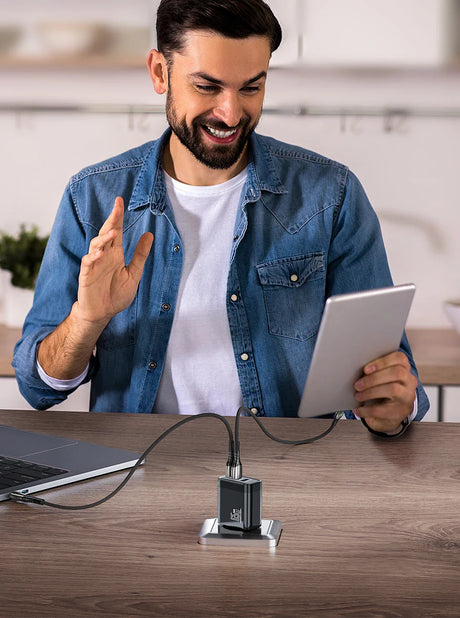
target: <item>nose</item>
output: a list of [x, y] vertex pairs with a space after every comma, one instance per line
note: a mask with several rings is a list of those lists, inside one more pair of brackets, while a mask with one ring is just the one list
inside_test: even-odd
[[229, 127], [233, 127], [237, 126], [241, 119], [242, 115], [242, 109], [238, 94], [230, 91], [225, 91], [220, 94], [219, 99], [213, 111], [216, 118], [217, 118]]

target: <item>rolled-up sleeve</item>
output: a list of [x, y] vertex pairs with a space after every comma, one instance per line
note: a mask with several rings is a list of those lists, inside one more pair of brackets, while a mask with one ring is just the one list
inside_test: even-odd
[[[65, 400], [71, 391], [56, 391], [42, 381], [37, 371], [36, 360], [39, 343], [59, 325], [67, 316], [77, 298], [78, 282], [81, 258], [87, 251], [89, 244], [89, 238], [80, 220], [68, 184], [61, 201], [45, 252], [35, 290], [33, 305], [25, 321], [21, 338], [15, 346], [13, 363], [20, 392], [32, 407], [41, 410], [46, 409]], [[90, 364], [90, 370], [84, 381], [91, 379], [95, 369], [95, 363], [93, 358]]]

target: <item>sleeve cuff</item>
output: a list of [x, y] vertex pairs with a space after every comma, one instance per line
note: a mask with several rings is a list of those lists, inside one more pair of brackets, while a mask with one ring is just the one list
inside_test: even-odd
[[406, 431], [410, 424], [409, 417], [408, 415], [401, 423], [401, 428], [397, 429], [395, 433], [385, 432], [380, 432], [373, 429], [366, 423], [365, 419], [362, 418], [361, 421], [371, 434], [384, 438], [389, 439], [400, 437]]
[[354, 413], [355, 417], [362, 422], [369, 432], [375, 435], [386, 438], [395, 438], [401, 436], [407, 429], [411, 423], [415, 418], [417, 414], [418, 408], [417, 396], [414, 401], [413, 411], [401, 422], [401, 426], [393, 432], [379, 432], [374, 430], [366, 423], [365, 419], [361, 418]]
[[68, 380], [62, 380], [54, 378], [48, 375], [41, 366], [37, 358], [36, 363], [37, 369], [39, 376], [44, 383], [53, 389], [57, 391], [68, 391], [77, 388], [83, 381], [87, 375], [89, 370], [89, 362], [83, 373], [79, 376], [75, 378]]

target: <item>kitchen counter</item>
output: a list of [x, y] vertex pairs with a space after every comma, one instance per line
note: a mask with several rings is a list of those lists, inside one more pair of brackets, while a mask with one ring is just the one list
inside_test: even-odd
[[460, 385], [460, 335], [453, 329], [442, 329], [408, 329], [407, 334], [422, 383], [426, 385]]
[[15, 377], [15, 372], [11, 365], [14, 347], [21, 335], [21, 329], [13, 328], [9, 328], [2, 324], [0, 324], [0, 377]]

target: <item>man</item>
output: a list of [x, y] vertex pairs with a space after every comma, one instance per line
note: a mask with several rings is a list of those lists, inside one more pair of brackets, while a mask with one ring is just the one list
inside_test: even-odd
[[[280, 26], [263, 0], [161, 0], [157, 18], [158, 50], [151, 50], [147, 63], [156, 93], [165, 94], [169, 130], [161, 138], [80, 172], [71, 179], [61, 203], [39, 276], [34, 304], [15, 352], [14, 364], [22, 393], [36, 408], [44, 409], [60, 401], [83, 381], [92, 380], [90, 409], [97, 411], [192, 414], [207, 411], [233, 415], [242, 403], [259, 415], [296, 416], [325, 300], [331, 294], [392, 285], [378, 222], [359, 182], [346, 167], [308, 151], [257, 135], [254, 131], [260, 117], [270, 57], [281, 41]], [[369, 363], [356, 385], [357, 412], [370, 430], [390, 435], [401, 433], [410, 420], [422, 418], [428, 407], [405, 337], [400, 350]]]

